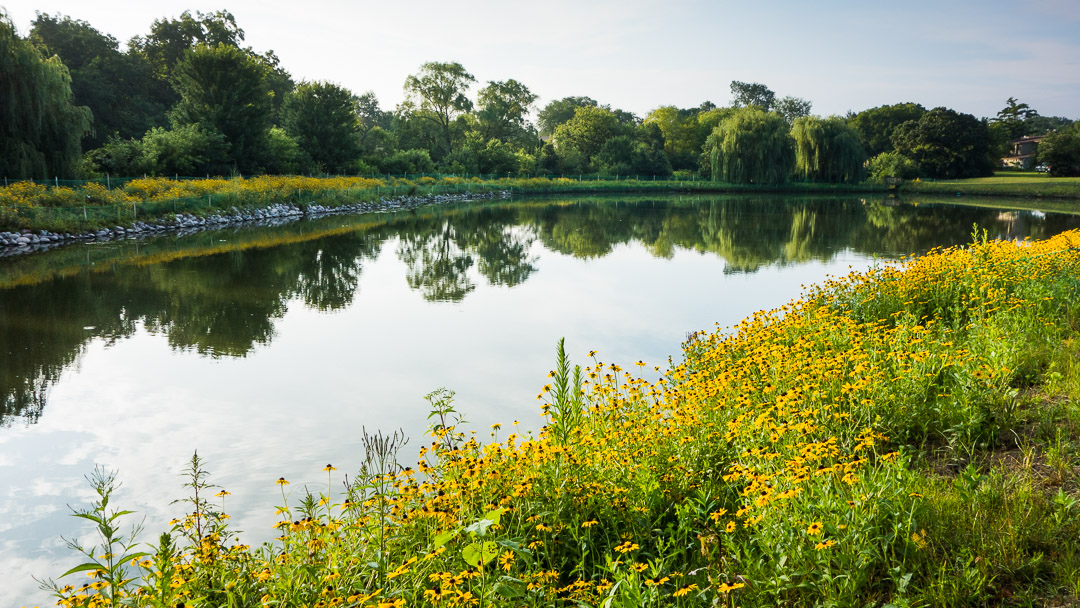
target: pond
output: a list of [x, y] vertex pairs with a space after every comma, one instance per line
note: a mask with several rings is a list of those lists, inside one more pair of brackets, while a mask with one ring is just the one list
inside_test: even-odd
[[145, 517], [147, 542], [184, 511], [181, 473], [197, 449], [215, 483], [231, 492], [226, 507], [245, 541], [255, 545], [273, 537], [274, 505], [281, 499], [275, 479], [286, 477], [294, 494], [325, 487], [327, 462], [344, 474], [359, 468], [363, 432], [404, 430], [411, 458], [425, 441], [429, 408], [424, 395], [441, 386], [456, 391], [455, 405], [480, 438], [487, 438], [494, 422], [520, 433], [536, 432], [542, 424], [536, 397], [554, 363], [555, 344], [562, 336], [575, 363], [593, 349], [604, 362], [666, 367], [689, 332], [730, 326], [757, 310], [779, 306], [800, 294], [803, 285], [937, 247], [969, 242], [974, 223], [999, 238], [1041, 238], [1080, 226], [1080, 216], [990, 207], [906, 203], [854, 197], [625, 197], [555, 198], [423, 208], [396, 214], [329, 217], [274, 227], [266, 226], [67, 247], [31, 256], [0, 259], [0, 514], [0, 571], [6, 575], [0, 605], [52, 605], [30, 576], [56, 576], [78, 561], [59, 537], [93, 539], [68, 508], [88, 505], [91, 493], [84, 478], [97, 464], [116, 471], [123, 485], [115, 501]]

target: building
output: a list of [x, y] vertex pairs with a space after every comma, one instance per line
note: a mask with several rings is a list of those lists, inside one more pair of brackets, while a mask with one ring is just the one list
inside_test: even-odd
[[1008, 141], [1009, 149], [1008, 155], [1001, 159], [1002, 166], [1020, 169], [1030, 169], [1034, 167], [1036, 163], [1036, 155], [1038, 144], [1045, 138], [1045, 134], [1040, 136], [1027, 136], [1014, 140]]

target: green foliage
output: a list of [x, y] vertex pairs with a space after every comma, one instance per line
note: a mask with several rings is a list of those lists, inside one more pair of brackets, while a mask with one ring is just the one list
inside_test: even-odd
[[588, 172], [595, 167], [594, 159], [608, 140], [626, 133], [625, 129], [614, 112], [606, 108], [587, 105], [575, 109], [573, 118], [556, 128], [553, 135], [553, 141], [560, 158], [572, 159], [578, 170]]
[[843, 119], [834, 116], [824, 119], [816, 117], [805, 116], [795, 119], [791, 129], [791, 134], [795, 143], [795, 168], [796, 174], [808, 180], [835, 183], [851, 183], [861, 181], [864, 173], [865, 153], [857, 134]]
[[888, 178], [913, 179], [919, 175], [918, 165], [910, 159], [896, 152], [883, 152], [869, 160], [868, 173], [871, 179], [879, 183], [883, 182]]
[[324, 173], [340, 174], [347, 173], [359, 155], [359, 119], [356, 113], [357, 100], [347, 89], [330, 83], [322, 82], [300, 83], [286, 99], [281, 111], [281, 125], [290, 136], [296, 139], [300, 146]]
[[1068, 127], [1051, 134], [1039, 144], [1038, 153], [1039, 162], [1048, 166], [1052, 176], [1080, 176], [1080, 123], [1075, 123]]
[[579, 97], [568, 97], [552, 101], [539, 111], [537, 118], [539, 134], [546, 136], [552, 135], [557, 127], [567, 122], [573, 118], [577, 109], [581, 107], [599, 107], [597, 101], [585, 96]]
[[234, 16], [227, 11], [218, 11], [211, 13], [196, 12], [194, 17], [190, 11], [184, 11], [178, 19], [155, 19], [147, 36], [133, 38], [130, 43], [131, 49], [149, 62], [158, 78], [167, 81], [173, 74], [174, 68], [185, 59], [187, 51], [201, 45], [210, 47], [224, 45], [239, 49], [244, 39], [244, 32], [237, 24]]
[[809, 117], [813, 103], [808, 100], [796, 97], [786, 96], [776, 101], [773, 109], [784, 118], [787, 122], [792, 123], [797, 119], [803, 117]]
[[785, 120], [777, 114], [764, 111], [756, 107], [747, 107], [737, 111], [720, 123], [707, 140], [704, 152], [710, 162], [712, 179], [741, 184], [777, 184], [786, 181], [794, 165], [794, 143]]
[[754, 106], [761, 110], [768, 112], [773, 109], [775, 98], [775, 93], [765, 85], [760, 83], [749, 83], [737, 81], [733, 81], [729, 84], [732, 95], [732, 106], [736, 108], [741, 108]]
[[150, 65], [140, 54], [119, 52], [116, 38], [101, 33], [86, 22], [63, 16], [54, 17], [40, 12], [32, 24], [30, 40], [47, 55], [57, 54], [71, 73], [71, 86], [75, 104], [89, 107], [93, 116], [92, 132], [83, 142], [84, 149], [101, 147], [114, 133], [124, 138], [140, 137], [151, 127], [164, 123], [166, 104], [171, 103], [171, 98], [162, 99]]
[[1001, 126], [1007, 139], [1015, 139], [1028, 134], [1026, 124], [1029, 119], [1036, 117], [1038, 113], [1027, 104], [1019, 102], [1015, 97], [1009, 97], [1006, 101], [1006, 106], [997, 113], [996, 117], [991, 122]]
[[69, 73], [57, 56], [46, 59], [29, 41], [20, 38], [8, 17], [0, 10], [0, 98], [5, 102], [0, 105], [0, 175], [12, 178], [30, 178], [73, 177], [80, 157], [80, 140], [90, 129], [92, 117], [88, 108], [74, 105]]
[[604, 143], [594, 160], [594, 167], [599, 173], [607, 175], [621, 175], [668, 176], [672, 173], [670, 164], [664, 151], [664, 139], [659, 127], [654, 123], [648, 123], [636, 128], [632, 134], [613, 137]]
[[[60, 578], [79, 573], [85, 573], [99, 580], [101, 595], [112, 606], [118, 606], [127, 588], [137, 577], [129, 575], [128, 561], [144, 558], [148, 553], [133, 550], [138, 546], [136, 539], [140, 532], [140, 526], [136, 525], [126, 535], [121, 529], [121, 519], [133, 512], [126, 510], [110, 509], [110, 499], [120, 484], [116, 482], [115, 472], [107, 472], [98, 466], [87, 479], [98, 498], [89, 509], [75, 511], [73, 516], [92, 522], [99, 544], [85, 547], [76, 540], [67, 540], [68, 547], [88, 560], [68, 570]], [[47, 581], [42, 584], [43, 589], [51, 590], [59, 595], [62, 589], [53, 581]]]
[[925, 113], [918, 121], [910, 120], [899, 125], [892, 134], [892, 140], [895, 151], [915, 161], [926, 175], [937, 178], [967, 178], [991, 175], [996, 164], [990, 156], [991, 142], [987, 125], [969, 114], [960, 113], [940, 106]]
[[[265, 160], [267, 173], [291, 175], [310, 173], [318, 171], [318, 167], [296, 139], [291, 137], [281, 127], [272, 127], [268, 134]], [[375, 172], [369, 169], [366, 173]]]
[[142, 141], [138, 139], [124, 139], [114, 135], [107, 140], [103, 146], [88, 151], [82, 158], [79, 171], [81, 175], [93, 177], [106, 175], [127, 176], [136, 176], [150, 173], [150, 169], [147, 165], [143, 152]]
[[697, 170], [703, 146], [709, 134], [730, 110], [717, 110], [713, 109], [706, 111], [701, 108], [681, 109], [671, 106], [662, 106], [649, 113], [644, 120], [645, 124], [654, 124], [658, 126], [664, 138], [664, 151], [673, 170]]
[[229, 146], [229, 155], [238, 170], [244, 173], [257, 172], [265, 148], [272, 112], [272, 95], [267, 84], [267, 69], [265, 65], [248, 54], [233, 46], [218, 44], [214, 46], [202, 45], [186, 51], [183, 59], [176, 67], [173, 73], [175, 88], [181, 99], [172, 111], [172, 120], [177, 125], [199, 125], [205, 129], [220, 132]]
[[[490, 82], [478, 92], [477, 115], [483, 137], [489, 140], [493, 139], [503, 142], [514, 140], [525, 142], [529, 138], [529, 134], [532, 129], [527, 120], [528, 115], [533, 109], [533, 105], [538, 97], [524, 85], [512, 79], [502, 82]], [[534, 143], [537, 137], [532, 137]]]
[[399, 151], [383, 159], [379, 163], [380, 172], [398, 175], [409, 173], [433, 173], [436, 167], [427, 150], [410, 149]]
[[421, 66], [419, 74], [407, 76], [404, 87], [408, 100], [416, 110], [417, 116], [423, 120], [433, 123], [441, 133], [441, 154], [448, 154], [454, 149], [451, 134], [451, 124], [458, 115], [472, 110], [473, 104], [466, 95], [469, 88], [476, 80], [461, 64], [454, 62], [428, 62]]
[[141, 141], [142, 163], [145, 173], [165, 176], [182, 175], [189, 176], [209, 174], [220, 175], [228, 171], [228, 146], [222, 134], [197, 124], [186, 124], [170, 129], [156, 127], [147, 132]]
[[899, 103], [901, 104], [885, 105], [862, 111], [850, 119], [849, 124], [858, 132], [859, 136], [866, 148], [868, 155], [873, 156], [893, 150], [892, 135], [896, 128], [901, 124], [908, 121], [918, 121], [926, 111], [924, 107], [915, 103]]

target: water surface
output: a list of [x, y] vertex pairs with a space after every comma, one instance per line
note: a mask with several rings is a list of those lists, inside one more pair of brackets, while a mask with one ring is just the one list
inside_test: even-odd
[[483, 438], [496, 421], [523, 433], [540, 427], [536, 394], [553, 365], [555, 342], [565, 335], [568, 351], [578, 363], [594, 348], [603, 361], [665, 366], [689, 331], [732, 325], [758, 309], [777, 307], [800, 293], [802, 285], [939, 246], [969, 242], [973, 223], [1002, 238], [1045, 237], [1080, 225], [1076, 215], [841, 198], [727, 197], [548, 199], [428, 208], [397, 214], [325, 218], [276, 228], [250, 227], [176, 237], [66, 247], [32, 256], [0, 260], [0, 514], [1, 605], [50, 604], [29, 576], [55, 576], [77, 562], [59, 538], [88, 534], [66, 507], [88, 504], [89, 487], [83, 478], [97, 463], [120, 472], [119, 504], [138, 511], [154, 534], [183, 511], [180, 473], [196, 449], [206, 461], [214, 482], [231, 491], [227, 507], [247, 543], [270, 539], [280, 475], [299, 493], [306, 483], [324, 489], [327, 462], [348, 473], [360, 464], [362, 431], [402, 429], [413, 439], [405, 452], [414, 456], [427, 427], [425, 394], [443, 385], [456, 391], [458, 408]]

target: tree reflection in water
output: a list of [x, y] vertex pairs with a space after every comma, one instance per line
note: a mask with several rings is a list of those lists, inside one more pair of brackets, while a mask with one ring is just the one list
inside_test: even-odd
[[462, 302], [481, 281], [510, 288], [524, 283], [537, 269], [537, 243], [554, 252], [585, 259], [605, 256], [620, 244], [639, 243], [655, 256], [670, 259], [677, 250], [691, 250], [723, 258], [726, 272], [754, 272], [764, 267], [828, 260], [844, 249], [888, 258], [968, 241], [973, 223], [1002, 238], [1045, 237], [1080, 225], [1075, 216], [971, 207], [917, 206], [853, 198], [729, 197], [549, 200], [434, 208], [378, 217], [330, 218], [283, 227], [231, 231], [227, 250], [211, 235], [143, 242], [135, 256], [117, 243], [113, 257], [84, 263], [104, 250], [72, 247], [0, 262], [0, 426], [35, 422], [45, 409], [49, 389], [95, 337], [110, 343], [133, 335], [139, 326], [166, 336], [171, 347], [213, 357], [242, 357], [274, 339], [275, 322], [294, 304], [325, 312], [346, 309], [357, 299], [363, 267], [391, 243], [406, 268], [406, 282], [427, 301]]

